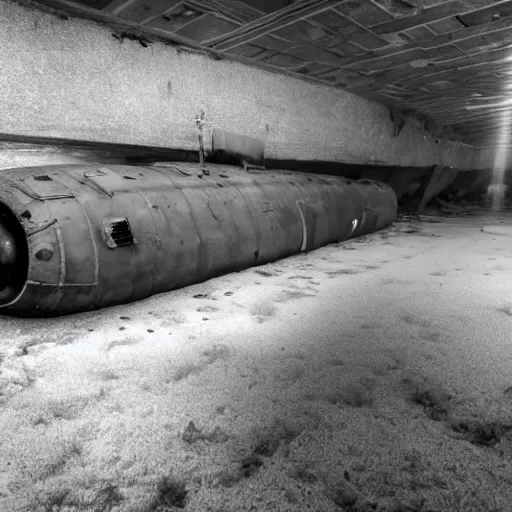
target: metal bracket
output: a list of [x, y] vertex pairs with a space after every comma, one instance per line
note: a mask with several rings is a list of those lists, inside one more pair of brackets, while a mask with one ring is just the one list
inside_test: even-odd
[[266, 170], [266, 167], [257, 165], [250, 164], [245, 160], [242, 161], [242, 162], [244, 170], [247, 171], [252, 169], [257, 170]]

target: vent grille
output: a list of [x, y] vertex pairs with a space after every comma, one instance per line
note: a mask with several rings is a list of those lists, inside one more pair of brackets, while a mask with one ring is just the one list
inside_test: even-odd
[[107, 245], [111, 248], [113, 248], [133, 245], [135, 242], [131, 228], [127, 218], [120, 219], [111, 219], [105, 222], [105, 231], [107, 238]]

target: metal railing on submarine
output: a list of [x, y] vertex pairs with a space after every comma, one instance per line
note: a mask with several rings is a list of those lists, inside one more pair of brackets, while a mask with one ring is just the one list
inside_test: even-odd
[[228, 272], [240, 270], [379, 230], [397, 220], [397, 200], [393, 189], [385, 184], [368, 180], [355, 181], [340, 177], [284, 171], [246, 170], [230, 166], [209, 164], [207, 176], [195, 163], [163, 163], [144, 166], [61, 165], [4, 170], [0, 176], [0, 308], [6, 313], [19, 316], [52, 316], [84, 311], [129, 302], [203, 281]]

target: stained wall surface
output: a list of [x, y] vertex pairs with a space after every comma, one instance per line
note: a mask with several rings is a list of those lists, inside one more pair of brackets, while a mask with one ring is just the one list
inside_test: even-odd
[[0, 37], [3, 71], [0, 75], [0, 133], [27, 136], [36, 136], [190, 149], [198, 149], [198, 131], [195, 118], [202, 108], [205, 113], [205, 149], [211, 145], [211, 131], [217, 128], [265, 140], [267, 158], [341, 161], [361, 164], [370, 163], [409, 166], [442, 165], [465, 169], [478, 169], [492, 166], [492, 152], [441, 140], [436, 143], [419, 122], [409, 119], [398, 136], [394, 137], [388, 108], [345, 92], [227, 61], [219, 61], [157, 42], [146, 47], [135, 41], [115, 39], [110, 28], [90, 21], [71, 18], [67, 20], [5, 0], [0, 0]]

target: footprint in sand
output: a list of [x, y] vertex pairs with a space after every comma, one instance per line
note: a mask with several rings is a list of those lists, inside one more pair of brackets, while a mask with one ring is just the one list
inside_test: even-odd
[[512, 316], [512, 305], [508, 304], [498, 308], [496, 308], [498, 312], [504, 313], [509, 316]]
[[508, 225], [489, 225], [481, 227], [481, 231], [483, 232], [495, 235], [510, 236], [512, 236], [512, 226]]
[[499, 443], [504, 436], [508, 434], [512, 429], [512, 424], [499, 421], [486, 422], [472, 419], [464, 420], [448, 420], [448, 425], [452, 428], [452, 433], [451, 437], [467, 441], [476, 446], [493, 446]]
[[411, 285], [416, 284], [416, 281], [411, 280], [407, 280], [396, 278], [390, 278], [383, 280], [383, 284], [390, 285], [394, 284], [401, 285]]
[[445, 390], [437, 383], [431, 382], [427, 379], [410, 375], [406, 374], [402, 379], [402, 383], [405, 387], [408, 398], [412, 403], [423, 407], [424, 412], [427, 417], [434, 421], [441, 421], [447, 419], [452, 405], [452, 395]]
[[351, 275], [360, 273], [362, 272], [354, 269], [340, 269], [338, 270], [330, 271], [326, 271], [325, 274], [331, 277], [331, 278], [336, 276], [337, 275], [342, 275], [346, 274], [347, 275]]
[[108, 368], [103, 368], [105, 369], [100, 369], [96, 371], [96, 375], [98, 379], [105, 382], [117, 380], [120, 378], [120, 375], [113, 370]]
[[428, 321], [418, 316], [411, 314], [405, 313], [407, 314], [403, 314], [399, 315], [399, 319], [405, 323], [410, 325], [419, 326], [424, 328], [428, 328], [431, 327], [431, 323]]
[[164, 328], [174, 327], [175, 326], [184, 323], [187, 319], [182, 315], [174, 311], [170, 311], [167, 317], [160, 322], [160, 326]]
[[224, 443], [229, 439], [229, 435], [225, 432], [219, 427], [215, 427], [212, 431], [206, 432], [202, 429], [198, 429], [195, 425], [193, 421], [190, 421], [187, 427], [181, 436], [183, 441], [189, 444], [193, 444], [199, 441], [210, 443]]
[[311, 267], [315, 265], [311, 263], [305, 263], [303, 264], [297, 265], [296, 268], [300, 270], [305, 270], [309, 268], [307, 267]]
[[315, 297], [318, 293], [314, 288], [308, 287], [315, 292], [313, 293], [308, 293], [302, 290], [304, 289], [288, 290], [284, 289], [277, 301], [281, 303], [296, 299], [308, 297]]
[[215, 307], [211, 306], [203, 306], [198, 308], [197, 307], [196, 311], [202, 313], [213, 313], [219, 311], [219, 309]]
[[358, 408], [372, 405], [374, 400], [373, 394], [374, 390], [374, 384], [368, 381], [360, 382], [356, 381], [346, 383], [336, 389], [332, 389], [322, 395], [323, 400], [333, 405], [353, 407]]
[[110, 341], [105, 347], [105, 350], [108, 351], [116, 347], [126, 346], [130, 346], [134, 345], [138, 343], [143, 340], [141, 338], [133, 337], [125, 337], [127, 338], [123, 338], [115, 340]]
[[378, 323], [379, 322], [375, 322], [373, 323], [366, 323], [361, 325], [360, 328], [364, 330], [377, 329], [379, 329], [383, 327], [382, 324]]
[[292, 283], [287, 286], [289, 288], [291, 288], [295, 290], [308, 290], [316, 292], [316, 289], [311, 286], [307, 284], [303, 286], [300, 286], [296, 284]]
[[29, 340], [24, 344], [25, 347], [29, 347], [39, 345], [49, 344], [62, 345], [67, 345], [72, 343], [83, 336], [83, 331], [75, 330], [67, 330], [62, 333], [57, 332], [51, 335], [41, 337], [39, 336], [35, 336]]
[[231, 352], [228, 346], [223, 344], [216, 344], [210, 348], [203, 351], [202, 355], [206, 357], [206, 363], [210, 365], [214, 363], [218, 360], [225, 360], [229, 358]]
[[268, 318], [274, 316], [277, 312], [277, 307], [273, 303], [267, 302], [261, 303], [256, 303], [251, 306], [249, 310], [250, 314], [256, 317], [256, 320], [260, 323], [264, 322], [265, 317]]
[[275, 378], [280, 382], [284, 384], [292, 385], [302, 379], [305, 375], [305, 369], [299, 365], [294, 364], [280, 369]]
[[278, 276], [276, 275], [278, 274], [274, 273], [259, 269], [255, 269], [254, 272], [266, 277], [271, 277]]
[[380, 267], [376, 265], [366, 264], [358, 264], [358, 266], [364, 268], [368, 270], [375, 270], [380, 269]]
[[424, 330], [419, 333], [421, 334], [420, 335], [421, 339], [434, 342], [439, 343], [443, 341], [443, 336], [440, 332], [436, 331], [428, 330]]
[[229, 359], [230, 351], [228, 347], [221, 344], [213, 346], [210, 348], [203, 351], [202, 355], [205, 359], [198, 361], [184, 363], [176, 367], [174, 373], [167, 381], [169, 384], [172, 380], [178, 382], [188, 378], [188, 377], [199, 374], [205, 370], [208, 366], [213, 365], [216, 361]]

